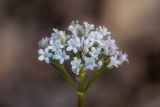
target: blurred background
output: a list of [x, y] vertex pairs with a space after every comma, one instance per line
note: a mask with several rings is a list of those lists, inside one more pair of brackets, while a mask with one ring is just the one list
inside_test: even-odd
[[58, 74], [54, 68], [42, 62], [37, 61], [38, 56], [37, 52], [38, 48], [38, 42], [42, 37], [50, 35], [53, 27], [64, 30], [72, 20], [80, 20], [80, 22], [86, 21], [90, 23], [94, 23], [96, 25], [104, 25], [111, 31], [114, 38], [119, 46], [128, 53], [130, 63], [122, 65], [119, 69], [114, 69], [113, 72], [105, 72], [89, 92], [86, 98], [85, 107], [160, 107], [160, 0], [0, 0], [0, 107], [76, 107], [76, 97], [74, 91], [62, 77]]

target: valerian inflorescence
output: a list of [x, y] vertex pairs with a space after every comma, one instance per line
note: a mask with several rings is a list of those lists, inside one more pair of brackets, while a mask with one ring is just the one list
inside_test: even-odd
[[126, 53], [122, 53], [121, 49], [118, 48], [114, 39], [111, 38], [111, 32], [109, 32], [107, 28], [103, 26], [96, 27], [92, 24], [85, 22], [83, 24], [79, 24], [79, 22], [77, 21], [73, 21], [69, 26], [67, 29], [69, 32], [67, 35], [65, 31], [61, 31], [57, 29], [53, 29], [53, 32], [50, 37], [46, 37], [42, 39], [39, 43], [40, 47], [41, 47], [38, 52], [39, 54], [39, 59], [40, 61], [44, 61], [48, 64], [53, 62], [54, 60], [59, 61], [60, 64], [64, 64], [65, 61], [70, 61], [71, 71], [78, 76], [80, 74], [80, 70], [82, 69], [86, 72], [89, 71], [93, 71], [101, 68], [102, 67], [112, 69], [110, 68], [118, 67], [124, 62], [128, 62], [127, 55]]

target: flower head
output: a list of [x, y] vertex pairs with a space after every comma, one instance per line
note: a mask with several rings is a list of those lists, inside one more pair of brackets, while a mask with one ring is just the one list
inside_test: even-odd
[[80, 70], [82, 69], [87, 71], [90, 70], [92, 71], [103, 67], [104, 68], [109, 68], [118, 67], [123, 63], [128, 61], [127, 57], [128, 57], [126, 53], [122, 53], [116, 44], [115, 40], [111, 38], [111, 34], [106, 27], [102, 26], [95, 27], [95, 25], [84, 22], [85, 23], [81, 24], [80, 25], [78, 21], [73, 21], [69, 26], [67, 30], [70, 32], [66, 35], [65, 31], [61, 31], [57, 29], [53, 29], [53, 32], [50, 37], [43, 38], [39, 43], [42, 49], [39, 49], [39, 60], [41, 61], [45, 61], [46, 63], [50, 63], [51, 61], [58, 60], [60, 64], [62, 64], [66, 61], [70, 62], [72, 72], [78, 75], [80, 74]]

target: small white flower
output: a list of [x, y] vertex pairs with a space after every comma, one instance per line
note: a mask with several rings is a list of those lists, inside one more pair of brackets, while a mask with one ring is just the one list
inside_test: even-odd
[[119, 60], [121, 64], [126, 61], [127, 62], [129, 62], [127, 58], [128, 56], [125, 52], [123, 55], [122, 51], [120, 52], [119, 53]]
[[67, 41], [66, 40], [65, 32], [61, 31], [59, 31], [60, 40], [63, 42]]
[[63, 47], [65, 46], [61, 43], [60, 39], [54, 41], [50, 40], [50, 45], [48, 46], [48, 50], [49, 49], [54, 52], [55, 51], [59, 49], [65, 48]]
[[102, 26], [104, 27], [99, 26], [98, 29], [101, 33], [103, 36], [110, 35], [112, 33], [108, 31], [106, 27]]
[[89, 39], [93, 42], [101, 43], [100, 42], [102, 41], [100, 41], [103, 37], [103, 36], [100, 32], [96, 31], [91, 31], [93, 32], [90, 32], [88, 36], [89, 36]]
[[39, 46], [43, 48], [44, 48], [48, 47], [50, 38], [46, 37], [44, 39], [43, 37], [41, 41], [39, 41]]
[[90, 24], [86, 22], [84, 22], [85, 34], [86, 37], [90, 31], [94, 29], [94, 25], [92, 24]]
[[110, 62], [107, 67], [110, 68], [114, 67], [112, 66], [118, 67], [121, 63], [116, 54], [115, 56], [111, 56], [110, 58]]
[[68, 60], [70, 58], [69, 55], [68, 56], [64, 50], [63, 51], [59, 49], [60, 50], [56, 50], [53, 56], [53, 59], [56, 59], [60, 61], [60, 64], [63, 64], [65, 60]]
[[51, 35], [50, 41], [57, 41], [55, 40], [59, 39], [59, 33], [58, 29], [54, 29], [53, 27], [53, 31], [54, 31]]
[[98, 59], [98, 55], [100, 54], [101, 48], [98, 48], [92, 47], [90, 52], [89, 52], [91, 56], [97, 59]]
[[46, 63], [50, 63], [49, 57], [50, 59], [52, 56], [52, 54], [48, 52], [48, 49], [44, 49], [43, 51], [43, 49], [39, 49], [38, 54], [39, 52], [39, 56], [40, 55], [38, 59], [41, 61], [43, 61], [43, 59]]
[[79, 23], [78, 25], [78, 21], [74, 22], [73, 20], [71, 24], [68, 28], [68, 30], [72, 32], [73, 35], [72, 36], [76, 37], [81, 30], [82, 32], [82, 27]]
[[107, 37], [109, 38], [105, 41], [104, 42], [104, 50], [106, 55], [110, 55], [110, 56], [115, 54], [116, 53], [118, 48], [116, 44], [115, 45], [115, 40], [113, 38], [112, 40], [110, 36]]
[[50, 42], [51, 41], [55, 42], [57, 40], [61, 40], [63, 42], [67, 41], [66, 40], [66, 35], [64, 31], [58, 31], [57, 29], [53, 29], [54, 32], [51, 34]]
[[95, 58], [93, 57], [85, 57], [85, 68], [91, 70], [93, 70], [96, 66], [97, 68], [97, 64], [95, 62]]
[[74, 56], [73, 61], [71, 61], [72, 71], [73, 72], [77, 75], [79, 75], [79, 72], [81, 68], [81, 59], [78, 59], [76, 56], [75, 58]]
[[72, 38], [69, 40], [68, 40], [67, 44], [68, 42], [68, 47], [65, 49], [68, 51], [74, 50], [72, 51], [75, 53], [79, 52], [78, 51], [78, 49], [81, 45], [79, 37], [74, 37], [76, 38]]
[[[89, 48], [93, 46], [94, 42], [93, 42], [88, 38], [83, 40], [83, 46], [82, 44], [83, 48], [83, 51], [85, 54], [89, 52]], [[82, 40], [81, 39], [81, 41], [82, 41]]]

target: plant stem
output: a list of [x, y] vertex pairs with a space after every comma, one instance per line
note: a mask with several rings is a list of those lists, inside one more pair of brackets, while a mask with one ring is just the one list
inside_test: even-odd
[[90, 79], [85, 88], [84, 91], [87, 92], [88, 90], [98, 78], [102, 73], [102, 71], [104, 70], [101, 69], [97, 70], [91, 79]]
[[79, 91], [83, 91], [84, 87], [85, 73], [86, 75], [85, 71], [81, 70], [80, 73], [79, 78], [80, 76], [79, 87]]
[[77, 89], [76, 83], [75, 82], [65, 69], [59, 65], [58, 66], [55, 62], [54, 64], [50, 64], [57, 69], [58, 70], [59, 70], [62, 75], [71, 85], [74, 89]]
[[82, 69], [80, 70], [79, 79], [80, 79], [79, 82], [79, 86], [77, 90], [77, 106], [79, 107], [83, 107], [84, 101], [85, 92], [84, 91], [84, 84], [85, 74], [86, 74], [84, 70]]
[[85, 93], [83, 92], [79, 92], [78, 90], [77, 95], [77, 107], [83, 107], [84, 103], [84, 99]]

